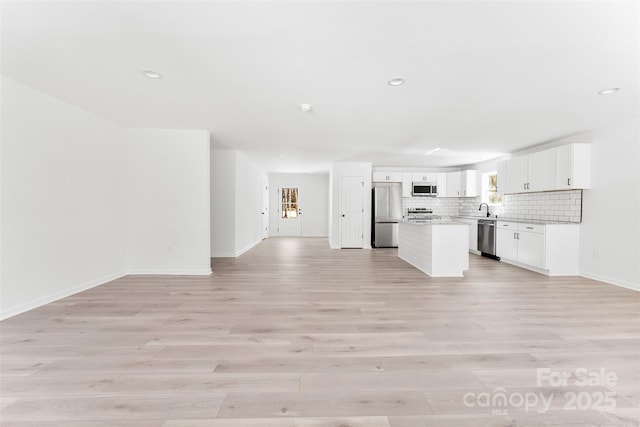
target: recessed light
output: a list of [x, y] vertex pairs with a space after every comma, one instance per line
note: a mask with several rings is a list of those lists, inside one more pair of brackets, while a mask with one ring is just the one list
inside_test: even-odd
[[311, 104], [300, 104], [299, 109], [303, 112], [311, 112], [313, 108]]
[[389, 85], [394, 86], [400, 86], [404, 84], [405, 82], [406, 81], [402, 78], [394, 78], [388, 81], [388, 83]]
[[597, 93], [600, 95], [606, 95], [615, 93], [619, 91], [621, 89], [616, 87], [617, 88], [610, 88], [601, 90]]
[[151, 79], [161, 79], [162, 77], [162, 76], [159, 72], [151, 70], [143, 70], [142, 73], [145, 76]]
[[279, 157], [281, 158], [285, 158], [285, 154], [280, 154]]

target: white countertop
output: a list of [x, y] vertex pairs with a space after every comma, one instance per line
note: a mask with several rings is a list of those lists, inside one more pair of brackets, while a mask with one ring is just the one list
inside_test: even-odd
[[466, 225], [462, 223], [455, 220], [455, 218], [440, 218], [442, 219], [424, 220], [409, 220], [406, 219], [404, 220], [398, 222], [414, 225]]
[[489, 217], [483, 216], [475, 217], [477, 216], [457, 216], [452, 218], [473, 219], [478, 220], [483, 219], [487, 219], [491, 220], [500, 221], [531, 224], [544, 225], [569, 224], [573, 224], [578, 225], [579, 223], [574, 222], [562, 221], [540, 220], [525, 219], [504, 217], [497, 217], [493, 216]]

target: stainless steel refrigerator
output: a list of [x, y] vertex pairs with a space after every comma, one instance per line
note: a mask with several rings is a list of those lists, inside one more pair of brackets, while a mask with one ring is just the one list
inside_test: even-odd
[[378, 248], [385, 247], [398, 247], [398, 221], [402, 219], [402, 188], [400, 183], [376, 183], [372, 191], [372, 213], [373, 219], [372, 242], [373, 246]]

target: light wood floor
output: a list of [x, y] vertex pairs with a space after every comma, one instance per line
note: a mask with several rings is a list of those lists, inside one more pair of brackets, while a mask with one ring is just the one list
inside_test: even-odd
[[[397, 258], [395, 249], [330, 251], [326, 239], [271, 238], [237, 259], [214, 259], [211, 277], [129, 276], [1, 322], [1, 418], [3, 426], [268, 426], [364, 426], [371, 427], [440, 426], [604, 426], [637, 425], [640, 418], [640, 295], [632, 291], [578, 277], [551, 278], [473, 255], [465, 279], [432, 279]], [[576, 386], [576, 368], [603, 369], [618, 375], [614, 385]], [[565, 387], [536, 386], [538, 368], [572, 372]], [[492, 413], [492, 407], [480, 406], [482, 396], [494, 396], [501, 391], [512, 400], [504, 413]], [[600, 394], [614, 390], [616, 408], [608, 411], [588, 410]], [[541, 404], [525, 411], [517, 397], [540, 395], [552, 401], [546, 412]], [[568, 408], [572, 392], [582, 396], [582, 410]]]

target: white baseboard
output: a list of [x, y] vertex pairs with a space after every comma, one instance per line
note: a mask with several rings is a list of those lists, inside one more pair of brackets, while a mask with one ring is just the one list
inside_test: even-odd
[[36, 308], [55, 301], [72, 295], [98, 286], [125, 276], [129, 273], [122, 272], [106, 276], [80, 284], [64, 290], [27, 302], [0, 312], [0, 320], [3, 320]]
[[610, 278], [609, 277], [597, 275], [589, 273], [580, 273], [580, 276], [583, 277], [594, 280], [617, 286], [636, 291], [640, 291], [640, 284], [635, 284], [633, 283]]
[[541, 274], [548, 276], [550, 276], [549, 271], [525, 264], [520, 263], [516, 261], [509, 260], [502, 258], [501, 257], [500, 262], [501, 262], [515, 266], [521, 268]]
[[237, 251], [236, 250], [235, 257], [237, 257], [241, 255], [259, 244], [263, 241], [261, 240], [257, 241], [256, 241]]
[[214, 252], [209, 256], [212, 258], [233, 258], [236, 256], [234, 252]]
[[214, 252], [210, 254], [211, 258], [234, 258], [239, 256], [261, 243], [262, 243], [262, 239], [258, 241], [256, 241], [239, 250], [235, 252]]
[[212, 270], [210, 269], [180, 270], [146, 269], [136, 269], [128, 271], [127, 275], [176, 275], [199, 276], [204, 276], [212, 274]]

